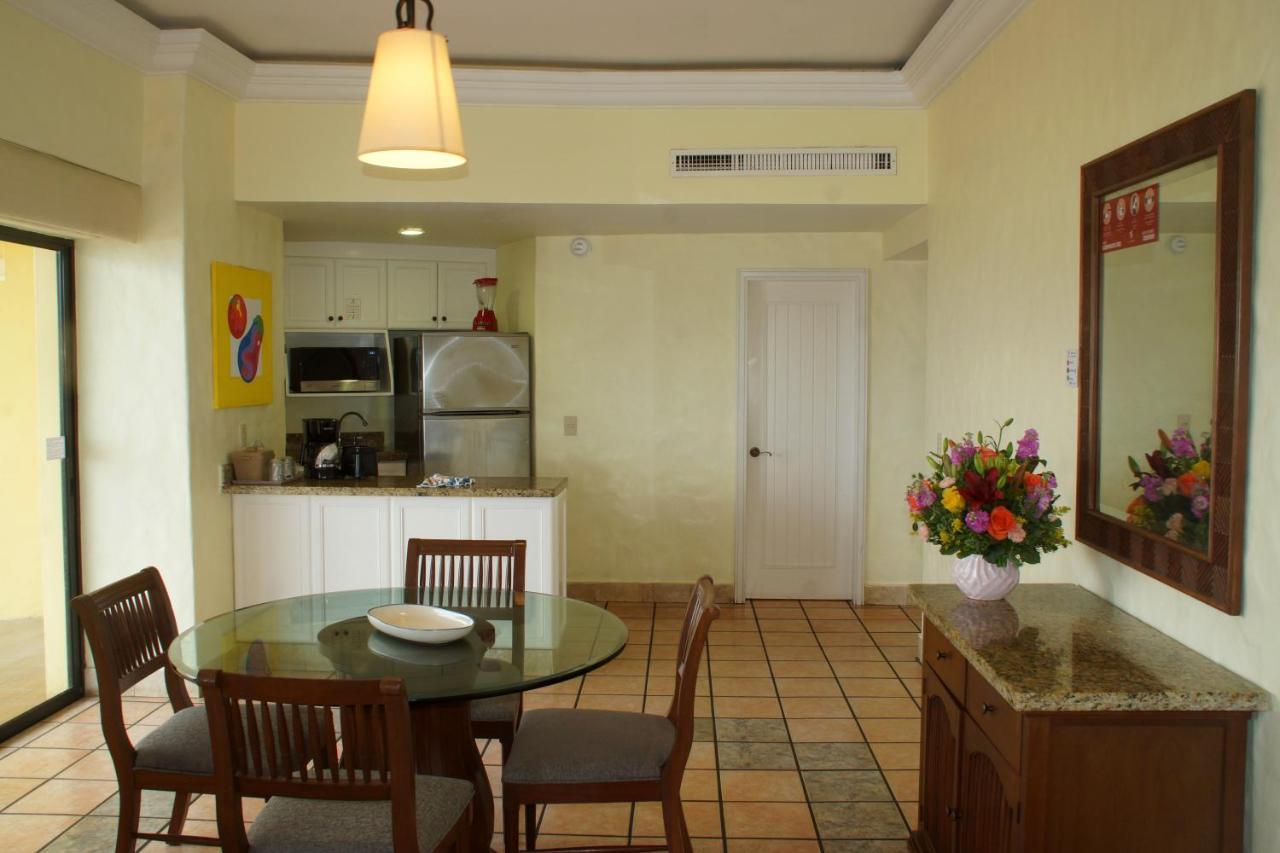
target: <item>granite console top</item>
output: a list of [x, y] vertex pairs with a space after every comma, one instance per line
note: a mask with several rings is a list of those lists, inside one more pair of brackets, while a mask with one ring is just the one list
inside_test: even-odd
[[222, 491], [226, 494], [376, 496], [468, 497], [555, 497], [567, 488], [567, 478], [529, 477], [476, 477], [473, 486], [466, 488], [415, 488], [424, 479], [421, 473], [411, 471], [408, 476], [327, 480], [301, 479], [281, 484], [225, 485]]
[[1235, 674], [1083, 588], [1067, 584], [1023, 584], [1004, 601], [986, 602], [967, 599], [954, 585], [911, 585], [910, 594], [928, 619], [1016, 710], [1031, 712], [1078, 711], [1258, 711], [1270, 708], [1270, 696], [1264, 689]]

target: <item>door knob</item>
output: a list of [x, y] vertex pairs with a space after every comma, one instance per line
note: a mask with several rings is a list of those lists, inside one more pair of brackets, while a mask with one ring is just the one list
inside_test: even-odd
[[756, 447], [752, 447], [749, 451], [749, 455], [754, 458], [763, 455], [772, 456], [773, 454], [768, 451], [763, 451]]

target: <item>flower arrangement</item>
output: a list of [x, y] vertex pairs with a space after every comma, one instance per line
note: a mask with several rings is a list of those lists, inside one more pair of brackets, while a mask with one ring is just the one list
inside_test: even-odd
[[1211, 437], [1205, 432], [1198, 447], [1187, 427], [1178, 427], [1171, 436], [1163, 430], [1157, 430], [1161, 446], [1144, 456], [1149, 470], [1144, 470], [1132, 456], [1128, 460], [1129, 467], [1136, 479], [1130, 487], [1139, 492], [1126, 508], [1128, 522], [1176, 541], [1203, 550], [1207, 549], [1210, 524]]
[[1058, 504], [1056, 475], [1043, 468], [1037, 431], [1029, 428], [1016, 443], [1002, 447], [1004, 431], [1014, 422], [1010, 418], [999, 425], [997, 436], [966, 434], [961, 442], [946, 438], [941, 452], [928, 455], [931, 473], [915, 475], [905, 496], [912, 520], [912, 529], [919, 537], [938, 546], [943, 554], [961, 557], [979, 555], [995, 566], [1015, 566], [1039, 563], [1040, 554], [1068, 546], [1061, 518], [1068, 510]]

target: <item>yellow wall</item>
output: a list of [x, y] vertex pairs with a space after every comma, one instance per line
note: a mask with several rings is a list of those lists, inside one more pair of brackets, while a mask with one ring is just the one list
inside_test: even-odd
[[142, 173], [142, 75], [72, 38], [0, 1], [0, 87], [0, 138], [135, 183], [139, 181]]
[[[1274, 523], [1274, 495], [1280, 488], [1280, 456], [1275, 449], [1275, 425], [1280, 408], [1280, 150], [1273, 121], [1280, 112], [1280, 5], [1271, 0], [1134, 0], [1130, 2], [1033, 0], [929, 108], [930, 220], [928, 295], [927, 431], [956, 433], [1007, 415], [1041, 430], [1042, 446], [1074, 503], [1077, 394], [1063, 380], [1064, 351], [1077, 341], [1079, 168], [1083, 163], [1248, 86], [1260, 89], [1252, 401], [1243, 616], [1229, 617], [1078, 544], [1026, 572], [1028, 580], [1072, 580], [1093, 589], [1133, 614], [1274, 692], [1280, 691], [1280, 583], [1280, 527]], [[1273, 810], [1280, 797], [1280, 716], [1271, 711], [1252, 723], [1249, 775], [1251, 850], [1280, 851], [1280, 827]], [[926, 577], [946, 581], [947, 560], [927, 558]]]
[[[536, 309], [537, 465], [540, 473], [570, 477], [569, 578], [573, 581], [689, 581], [706, 572], [727, 583], [733, 578], [738, 332], [738, 270], [745, 268], [870, 268], [870, 419], [868, 583], [904, 583], [918, 578], [919, 548], [898, 518], [885, 524], [885, 507], [899, 508], [901, 490], [922, 443], [916, 427], [924, 404], [920, 386], [924, 356], [916, 341], [915, 317], [922, 306], [924, 275], [919, 263], [882, 263], [877, 234], [593, 235], [590, 255], [573, 257], [566, 238], [538, 238], [536, 250]], [[579, 435], [563, 436], [563, 417], [577, 415]]]
[[5, 280], [0, 283], [0, 300], [5, 308], [0, 313], [0, 364], [10, 365], [0, 400], [0, 446], [8, 447], [4, 484], [0, 491], [0, 540], [6, 544], [2, 576], [5, 594], [0, 597], [0, 619], [35, 618], [42, 612], [42, 563], [41, 506], [31, 498], [39, 493], [43, 443], [39, 420], [39, 377], [34, 367], [37, 353], [34, 251], [31, 247], [0, 242], [0, 257], [5, 261]]
[[533, 333], [535, 325], [536, 252], [537, 240], [531, 238], [499, 247], [496, 260], [497, 275], [499, 279], [497, 302], [495, 312], [498, 316], [500, 329], [506, 331], [512, 330]]
[[[245, 102], [237, 106], [236, 198], [246, 201], [356, 201], [631, 204], [690, 203], [921, 204], [926, 194], [925, 116], [921, 110], [790, 109], [652, 109], [463, 107], [462, 115], [470, 164], [455, 171], [416, 174], [364, 166], [354, 158], [362, 111], [361, 105]], [[894, 176], [763, 177], [724, 179], [670, 177], [668, 149], [694, 147], [766, 147], [797, 146], [897, 145], [900, 171]]]

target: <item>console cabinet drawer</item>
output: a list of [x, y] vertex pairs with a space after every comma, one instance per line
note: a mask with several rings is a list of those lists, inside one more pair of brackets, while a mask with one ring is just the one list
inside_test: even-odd
[[1022, 714], [1011, 707], [1007, 701], [970, 665], [967, 677], [965, 707], [968, 714], [989, 738], [1001, 755], [1015, 767], [1019, 766], [1021, 757]]
[[938, 630], [933, 624], [926, 619], [924, 625], [923, 649], [924, 660], [937, 674], [939, 678], [951, 693], [959, 700], [964, 701], [967, 663], [957, 650]]

